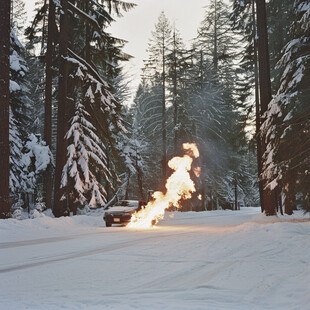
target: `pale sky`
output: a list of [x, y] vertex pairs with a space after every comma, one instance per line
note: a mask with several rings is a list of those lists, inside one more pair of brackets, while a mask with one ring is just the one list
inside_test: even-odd
[[[204, 7], [208, 4], [209, 0], [131, 0], [139, 6], [124, 14], [124, 17], [117, 19], [109, 29], [110, 33], [115, 36], [128, 41], [124, 51], [135, 57], [125, 68], [133, 77], [134, 81], [133, 86], [137, 85], [143, 64], [143, 59], [147, 58], [146, 51], [149, 39], [159, 16], [163, 10], [171, 23], [175, 23], [176, 27], [180, 31], [185, 43], [196, 36], [197, 29], [204, 16]], [[34, 5], [35, 0], [24, 0], [26, 3], [26, 8], [30, 14]]]
[[126, 70], [131, 74], [133, 74], [136, 84], [141, 73], [140, 70], [143, 65], [143, 59], [147, 59], [147, 55], [146, 51], [150, 37], [161, 11], [164, 11], [167, 17], [173, 25], [175, 22], [176, 28], [180, 31], [185, 43], [192, 39], [196, 36], [198, 26], [202, 20], [205, 11], [204, 7], [208, 4], [208, 0], [137, 0], [132, 2], [137, 3], [137, 7], [126, 13], [125, 12], [123, 17], [114, 22], [110, 30], [113, 35], [128, 41], [124, 50], [126, 52], [135, 57], [126, 67]]

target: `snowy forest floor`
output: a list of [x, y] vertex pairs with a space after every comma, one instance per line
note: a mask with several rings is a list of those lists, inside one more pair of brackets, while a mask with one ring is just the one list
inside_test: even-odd
[[106, 228], [102, 219], [102, 210], [90, 216], [80, 216], [56, 219], [43, 215], [35, 219], [19, 221], [14, 219], [0, 221], [0, 309], [142, 309], [187, 309], [191, 310], [202, 309], [235, 309], [239, 310], [246, 309], [310, 309], [310, 217], [298, 211], [293, 217], [283, 216], [267, 218], [256, 208], [244, 208], [240, 211], [218, 211], [198, 213], [168, 213], [160, 225], [150, 230], [137, 231], [123, 227]]

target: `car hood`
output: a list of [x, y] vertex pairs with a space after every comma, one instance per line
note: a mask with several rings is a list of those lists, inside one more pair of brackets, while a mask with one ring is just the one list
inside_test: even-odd
[[111, 214], [115, 212], [134, 212], [138, 209], [136, 209], [132, 207], [120, 206], [116, 206], [114, 207], [109, 210], [105, 211], [106, 214]]

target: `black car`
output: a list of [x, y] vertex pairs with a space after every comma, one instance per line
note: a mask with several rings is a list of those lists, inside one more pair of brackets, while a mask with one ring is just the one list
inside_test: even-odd
[[106, 223], [106, 227], [111, 227], [112, 224], [126, 224], [130, 222], [131, 217], [133, 213], [140, 210], [146, 203], [142, 201], [134, 200], [121, 200], [117, 202], [106, 211], [105, 212], [103, 218]]

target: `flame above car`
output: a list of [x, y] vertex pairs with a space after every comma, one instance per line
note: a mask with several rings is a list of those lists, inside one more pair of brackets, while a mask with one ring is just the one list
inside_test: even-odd
[[181, 199], [185, 200], [191, 198], [193, 193], [196, 191], [195, 185], [190, 176], [190, 172], [192, 168], [192, 164], [194, 159], [199, 157], [199, 151], [195, 143], [183, 143], [183, 149], [186, 154], [182, 157], [174, 157], [168, 162], [168, 166], [174, 171], [171, 176], [167, 179], [165, 187], [166, 187], [166, 193], [158, 191], [153, 194], [154, 200], [150, 201], [147, 205], [138, 212], [134, 213], [131, 218], [131, 220], [127, 227], [134, 228], [150, 228], [164, 217], [165, 211], [167, 209], [172, 205], [177, 208], [181, 207], [179, 203]]

